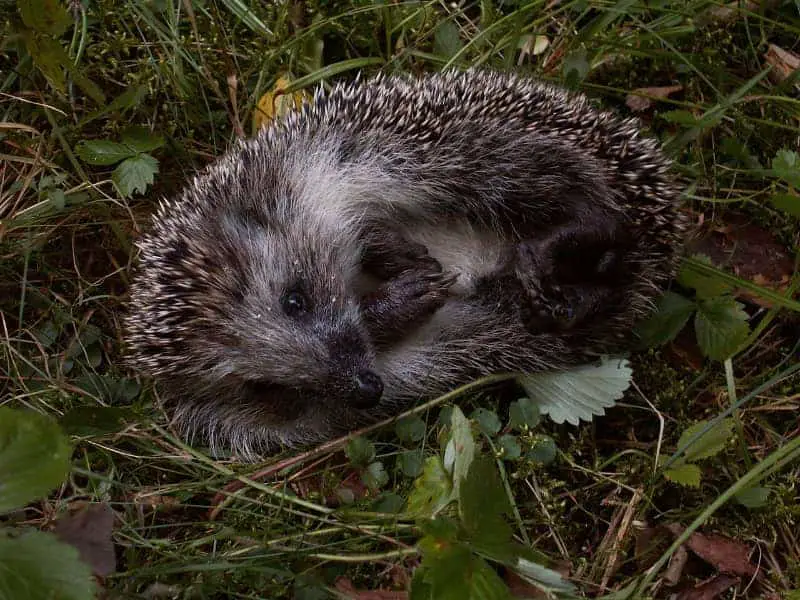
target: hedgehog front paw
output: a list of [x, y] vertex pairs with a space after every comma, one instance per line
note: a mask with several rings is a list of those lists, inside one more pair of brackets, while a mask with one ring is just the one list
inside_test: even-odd
[[395, 230], [382, 229], [374, 232], [364, 238], [363, 242], [362, 265], [364, 270], [384, 280], [390, 280], [410, 271], [425, 273], [442, 273], [442, 267], [439, 261], [429, 255], [428, 249], [425, 245], [411, 241]]
[[456, 276], [442, 272], [413, 271], [409, 270], [397, 277], [386, 282], [362, 301], [362, 306], [368, 331], [377, 345], [387, 344], [404, 336], [410, 328], [432, 314], [446, 302], [450, 288], [456, 280]]

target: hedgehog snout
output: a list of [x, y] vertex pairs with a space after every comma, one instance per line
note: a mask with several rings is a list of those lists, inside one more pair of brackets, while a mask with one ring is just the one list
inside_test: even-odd
[[366, 409], [374, 407], [379, 401], [383, 393], [384, 387], [382, 379], [373, 371], [364, 369], [358, 372], [355, 377], [355, 389], [351, 403], [355, 409]]

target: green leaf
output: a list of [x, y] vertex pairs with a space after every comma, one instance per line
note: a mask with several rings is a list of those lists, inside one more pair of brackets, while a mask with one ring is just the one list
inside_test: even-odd
[[768, 488], [756, 486], [756, 487], [747, 488], [737, 493], [735, 497], [738, 502], [744, 506], [751, 509], [763, 507], [769, 505], [769, 497], [772, 491]]
[[453, 493], [452, 482], [450, 476], [445, 469], [440, 456], [430, 456], [424, 463], [422, 475], [415, 480], [413, 489], [408, 498], [407, 511], [412, 515], [420, 517], [433, 517], [452, 500]]
[[118, 143], [106, 140], [83, 140], [76, 145], [75, 152], [82, 160], [88, 164], [98, 166], [105, 166], [114, 164], [130, 157], [134, 156], [136, 152], [123, 144]]
[[783, 149], [777, 152], [775, 157], [772, 162], [772, 170], [773, 174], [782, 179], [794, 187], [800, 187], [800, 156], [796, 151]]
[[414, 478], [419, 476], [422, 472], [423, 466], [423, 454], [421, 449], [414, 450], [409, 450], [400, 454], [398, 458], [398, 467], [404, 475]]
[[699, 488], [701, 481], [701, 470], [697, 465], [689, 463], [684, 463], [665, 470], [663, 475], [669, 480], [685, 487]]
[[163, 136], [150, 132], [147, 128], [140, 126], [131, 126], [121, 133], [121, 142], [137, 152], [143, 153], [150, 152], [163, 146], [165, 142]]
[[378, 490], [388, 483], [389, 478], [382, 462], [376, 461], [368, 465], [361, 477], [363, 483], [372, 491]]
[[362, 436], [356, 436], [349, 440], [346, 445], [344, 450], [347, 457], [354, 466], [366, 467], [375, 459], [376, 453], [374, 446], [370, 440]]
[[692, 439], [707, 427], [709, 421], [701, 421], [687, 428], [680, 437], [678, 444], [678, 452], [683, 452], [683, 457], [685, 461], [693, 462], [714, 456], [724, 449], [729, 440], [733, 437], [735, 424], [733, 418], [727, 418], [721, 420], [709, 430], [704, 433], [690, 445], [686, 447]]
[[668, 291], [659, 299], [656, 311], [637, 326], [636, 331], [639, 336], [648, 347], [653, 347], [665, 344], [674, 339], [684, 327], [696, 308], [695, 303], [679, 294]]
[[587, 53], [585, 49], [580, 49], [571, 53], [565, 57], [562, 63], [563, 73], [565, 79], [569, 86], [572, 87], [584, 80], [590, 69], [590, 65], [587, 57]]
[[401, 496], [392, 492], [383, 492], [376, 498], [371, 507], [371, 511], [386, 514], [397, 514], [401, 512], [405, 504], [405, 499]]
[[528, 395], [538, 406], [541, 413], [547, 415], [556, 423], [568, 422], [577, 426], [581, 420], [589, 421], [595, 416], [604, 414], [605, 409], [613, 406], [629, 386], [631, 381], [632, 371], [627, 361], [622, 359], [606, 359], [596, 365], [586, 365], [562, 372], [546, 372], [533, 375], [521, 376], [518, 380]]
[[452, 473], [452, 480], [455, 494], [457, 499], [460, 485], [467, 474], [475, 455], [475, 444], [469, 420], [464, 416], [462, 411], [457, 406], [453, 408], [451, 416], [451, 436], [445, 448], [444, 459], [444, 465], [447, 470]]
[[395, 426], [395, 433], [402, 442], [407, 443], [415, 443], [420, 441], [424, 438], [426, 430], [425, 422], [419, 416], [413, 415], [400, 419]]
[[[412, 598], [424, 597], [439, 600], [510, 600], [511, 596], [507, 586], [486, 561], [474, 555], [463, 545], [455, 543], [440, 543], [436, 540], [424, 540], [419, 543], [423, 551], [422, 575], [418, 591], [412, 592]], [[420, 592], [428, 595], [419, 596]]]
[[60, 420], [60, 425], [67, 434], [78, 436], [100, 436], [120, 431], [124, 427], [125, 421], [137, 418], [137, 413], [129, 408], [125, 407], [90, 406], [79, 406], [68, 411]]
[[717, 298], [703, 301], [698, 304], [698, 309], [695, 319], [695, 328], [698, 344], [704, 355], [715, 360], [723, 361], [733, 355], [748, 338], [749, 332], [748, 317], [741, 305], [732, 298], [724, 296]]
[[496, 413], [484, 408], [478, 408], [473, 411], [471, 418], [472, 420], [476, 421], [481, 431], [488, 436], [491, 437], [498, 433], [501, 428], [501, 423]]
[[796, 217], [800, 217], [800, 195], [789, 193], [775, 193], [770, 199], [770, 201], [775, 208]]
[[77, 549], [58, 540], [53, 534], [32, 530], [28, 531], [17, 537], [10, 537], [0, 528], [0, 600], [87, 600], [92, 600], [95, 596], [96, 588], [89, 565], [80, 560]]
[[509, 425], [518, 431], [523, 431], [527, 429], [533, 429], [539, 424], [541, 416], [539, 408], [529, 397], [524, 397], [512, 402], [509, 407]]
[[533, 444], [526, 454], [526, 459], [545, 466], [550, 464], [557, 458], [557, 447], [554, 439], [546, 435], [537, 435], [534, 439]]
[[[699, 272], [688, 264], [684, 264], [678, 275], [677, 280], [681, 285], [695, 290], [699, 298], [704, 299], [712, 299], [731, 291], [732, 286], [719, 276], [716, 276], [712, 274]], [[697, 261], [708, 265], [713, 266], [712, 262], [708, 256], [697, 254], [692, 257]]]
[[449, 59], [456, 55], [462, 49], [463, 44], [459, 36], [459, 29], [457, 25], [451, 21], [442, 21], [438, 26], [435, 33], [433, 50], [434, 54], [445, 59]]
[[65, 5], [58, 0], [17, 0], [17, 4], [23, 23], [29, 28], [40, 33], [57, 38], [64, 34], [71, 23], [72, 19]]
[[16, 410], [6, 407], [0, 407], [0, 514], [25, 505], [30, 502], [47, 494], [64, 481], [70, 469], [71, 445], [56, 423], [44, 415], [31, 411]]
[[148, 154], [138, 154], [125, 160], [118, 165], [112, 174], [112, 179], [122, 194], [126, 197], [131, 197], [135, 192], [144, 193], [149, 185], [153, 184], [155, 174], [158, 173], [158, 161], [153, 157]]
[[469, 539], [491, 544], [511, 542], [512, 530], [504, 518], [511, 510], [509, 501], [494, 461], [485, 455], [478, 455], [474, 460], [467, 476], [462, 483], [459, 499], [459, 513], [462, 525]]
[[64, 59], [65, 53], [58, 40], [43, 34], [29, 31], [22, 33], [26, 48], [36, 66], [53, 88], [61, 92], [66, 91], [66, 79]]
[[502, 453], [501, 456], [504, 460], [517, 460], [521, 455], [521, 448], [516, 436], [509, 434], [505, 434], [498, 437], [497, 444]]
[[659, 113], [661, 118], [668, 122], [691, 127], [697, 126], [699, 122], [696, 116], [689, 111], [680, 109]]

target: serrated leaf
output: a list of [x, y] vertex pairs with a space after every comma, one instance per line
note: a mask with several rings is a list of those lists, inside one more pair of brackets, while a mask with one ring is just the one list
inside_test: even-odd
[[677, 484], [687, 487], [699, 488], [701, 481], [701, 470], [697, 465], [689, 463], [684, 463], [668, 469], [663, 472], [667, 479]]
[[512, 402], [509, 407], [509, 425], [518, 431], [522, 431], [535, 428], [540, 423], [541, 414], [538, 406], [529, 397], [524, 397]]
[[[680, 271], [676, 279], [680, 285], [690, 288], [696, 291], [698, 297], [704, 299], [712, 299], [731, 291], [731, 286], [720, 277], [709, 274], [699, 272], [686, 265]], [[704, 255], [697, 254], [693, 258], [708, 265], [712, 265], [710, 258]]]
[[153, 157], [148, 154], [138, 154], [126, 159], [118, 165], [112, 174], [112, 179], [124, 197], [131, 197], [135, 192], [144, 193], [149, 185], [153, 183], [155, 174], [158, 174], [158, 161]]
[[703, 301], [698, 304], [698, 310], [695, 316], [695, 328], [698, 344], [704, 355], [715, 360], [723, 361], [733, 355], [748, 338], [749, 332], [748, 317], [741, 304], [729, 297], [724, 296]]
[[658, 301], [657, 308], [655, 312], [637, 326], [636, 331], [639, 336], [648, 347], [653, 347], [662, 345], [674, 339], [686, 324], [696, 308], [695, 303], [679, 294], [667, 291]]
[[398, 460], [398, 466], [403, 474], [413, 478], [417, 477], [422, 473], [423, 463], [423, 452], [419, 449], [414, 450], [408, 450], [399, 455]]
[[770, 201], [775, 208], [796, 217], [800, 217], [800, 195], [789, 193], [776, 193], [771, 196]]
[[721, 420], [709, 430], [704, 433], [686, 449], [686, 445], [690, 443], [692, 439], [707, 427], [709, 421], [701, 421], [687, 428], [680, 437], [678, 444], [678, 451], [683, 451], [683, 459], [692, 462], [715, 456], [724, 449], [729, 440], [733, 437], [735, 425], [733, 418], [727, 418]]
[[56, 423], [43, 415], [30, 411], [16, 410], [6, 407], [0, 407], [0, 514], [22, 506], [50, 492], [64, 481], [70, 469], [71, 445]]
[[751, 509], [763, 507], [769, 505], [769, 497], [771, 494], [771, 489], [757, 486], [745, 489], [736, 494], [735, 497], [738, 502], [744, 506]]
[[121, 137], [122, 143], [134, 150], [141, 153], [150, 152], [163, 146], [165, 142], [163, 136], [150, 132], [147, 128], [140, 126], [131, 126], [122, 132]]
[[596, 365], [587, 365], [560, 372], [547, 372], [533, 375], [521, 376], [518, 380], [528, 395], [537, 405], [542, 414], [547, 415], [556, 423], [567, 422], [577, 426], [581, 420], [589, 421], [595, 416], [602, 415], [606, 409], [614, 405], [630, 385], [632, 372], [627, 360], [621, 359], [606, 359]]
[[409, 443], [415, 443], [420, 441], [424, 438], [426, 429], [425, 423], [419, 416], [413, 415], [400, 419], [395, 426], [395, 431], [398, 437], [402, 442]]
[[434, 40], [434, 54], [445, 59], [449, 59], [456, 55], [462, 49], [463, 44], [460, 38], [458, 26], [451, 21], [442, 21], [436, 29]]
[[590, 69], [590, 66], [585, 49], [580, 49], [566, 56], [562, 62], [563, 74], [569, 86], [574, 86], [584, 80]]
[[501, 452], [501, 457], [505, 460], [517, 460], [521, 455], [521, 448], [517, 437], [511, 434], [505, 434], [498, 437], [497, 441], [497, 445]]
[[92, 600], [95, 596], [96, 587], [92, 575], [90, 567], [79, 559], [78, 551], [70, 545], [60, 542], [53, 534], [37, 531], [27, 531], [21, 535], [13, 538], [0, 531], [0, 600], [51, 600], [55, 598], [62, 600]]
[[549, 436], [543, 435], [539, 435], [534, 438], [533, 444], [526, 454], [526, 459], [545, 466], [550, 464], [557, 458], [557, 447], [554, 439]]
[[502, 426], [500, 420], [495, 412], [489, 410], [481, 407], [474, 410], [470, 418], [475, 421], [483, 433], [490, 437], [492, 437], [499, 432]]
[[371, 441], [362, 436], [356, 436], [349, 440], [345, 447], [345, 453], [351, 463], [355, 466], [365, 467], [375, 459], [376, 453], [375, 448]]
[[58, 0], [17, 0], [17, 6], [24, 24], [29, 28], [37, 32], [57, 38], [64, 34], [71, 23], [72, 19], [64, 3]]
[[98, 166], [106, 166], [115, 164], [127, 158], [134, 156], [136, 152], [123, 144], [106, 140], [83, 140], [76, 145], [75, 151], [79, 158], [88, 164]]
[[412, 515], [420, 517], [433, 517], [452, 500], [453, 491], [452, 486], [452, 481], [439, 456], [432, 456], [425, 460], [421, 476], [415, 480], [413, 489], [408, 498], [407, 511]]

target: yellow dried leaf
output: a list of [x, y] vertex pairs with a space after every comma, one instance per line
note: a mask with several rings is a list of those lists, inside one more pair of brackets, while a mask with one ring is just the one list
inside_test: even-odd
[[288, 77], [282, 77], [277, 80], [272, 90], [262, 95], [257, 104], [253, 116], [253, 131], [254, 133], [263, 127], [269, 125], [272, 121], [285, 115], [291, 111], [297, 109], [307, 97], [306, 93], [302, 91], [297, 91], [289, 94], [284, 92], [292, 82]]

